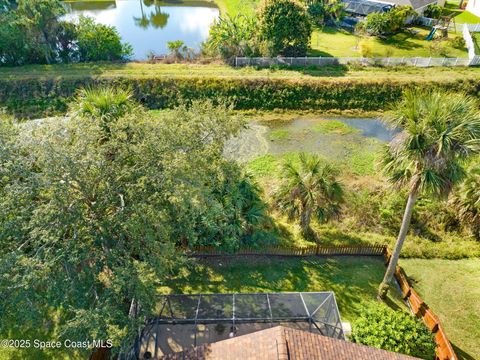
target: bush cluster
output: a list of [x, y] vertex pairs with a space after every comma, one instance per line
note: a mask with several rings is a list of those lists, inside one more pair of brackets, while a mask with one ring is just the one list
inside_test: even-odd
[[[393, 81], [371, 82], [348, 81], [336, 82], [325, 80], [303, 80], [228, 78], [164, 78], [111, 78], [95, 79], [91, 78], [71, 79], [8, 79], [0, 80], [0, 101], [6, 109], [20, 117], [37, 117], [65, 112], [68, 101], [80, 87], [97, 84], [119, 86], [133, 89], [136, 98], [151, 109], [171, 108], [183, 101], [189, 102], [196, 99], [210, 99], [218, 103], [223, 102], [231, 103], [235, 109], [250, 109], [267, 110], [280, 109], [313, 110], [327, 110], [331, 109], [373, 111], [390, 108], [401, 97], [402, 91], [409, 87], [420, 86], [419, 84]], [[425, 88], [436, 88], [465, 91], [473, 95], [478, 93], [479, 84], [474, 81], [465, 80], [448, 82], [425, 82], [420, 85]]]
[[427, 328], [421, 322], [405, 312], [395, 311], [384, 305], [380, 305], [368, 307], [352, 325], [352, 340], [354, 342], [378, 348], [422, 358], [423, 359], [435, 359], [435, 345], [433, 336]]
[[0, 65], [14, 66], [28, 64], [40, 64], [63, 63], [87, 61], [108, 61], [125, 59], [133, 52], [130, 45], [122, 43], [120, 35], [114, 27], [95, 23], [91, 18], [83, 17], [76, 23], [66, 21], [62, 18], [66, 13], [64, 6], [59, 0], [21, 0], [4, 3], [6, 5], [0, 7]]
[[411, 6], [397, 6], [388, 11], [383, 13], [377, 12], [371, 13], [362, 21], [357, 24], [356, 30], [361, 33], [367, 33], [368, 35], [381, 36], [396, 33], [402, 29], [408, 17], [416, 16], [416, 13]]

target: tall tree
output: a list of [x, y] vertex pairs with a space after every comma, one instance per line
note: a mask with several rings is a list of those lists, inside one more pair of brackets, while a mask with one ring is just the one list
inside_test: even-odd
[[391, 184], [408, 188], [408, 197], [401, 226], [391, 259], [383, 280], [379, 288], [379, 297], [384, 298], [398, 262], [401, 250], [407, 236], [411, 218], [415, 203], [420, 194], [428, 194], [443, 198], [451, 191], [452, 187], [463, 179], [465, 159], [480, 150], [480, 115], [477, 100], [464, 94], [448, 93], [437, 91], [407, 91], [403, 98], [392, 112], [384, 119], [387, 124], [402, 130], [385, 148], [382, 161], [384, 170], [389, 177]]
[[310, 19], [307, 13], [306, 7], [301, 3], [294, 0], [263, 0], [259, 7], [258, 14], [259, 21], [258, 28], [258, 32], [260, 39], [264, 41], [268, 50], [268, 55], [273, 56], [281, 55], [286, 56], [305, 56], [309, 46], [312, 30]]
[[314, 233], [310, 226], [312, 218], [316, 218], [321, 221], [325, 221], [333, 215], [338, 213], [343, 196], [343, 189], [340, 183], [336, 178], [337, 172], [333, 167], [326, 163], [325, 164], [319, 156], [301, 153], [299, 157], [299, 162], [290, 161], [284, 164], [283, 173], [284, 180], [276, 196], [276, 203], [280, 210], [288, 214], [290, 218], [298, 217], [304, 236], [310, 238], [314, 237]]
[[194, 103], [188, 108], [182, 106], [153, 120], [141, 106], [133, 102], [130, 92], [107, 88], [98, 90], [91, 89], [80, 92], [66, 119], [29, 123], [21, 127], [12, 125], [10, 121], [2, 121], [0, 129], [0, 293], [1, 330], [55, 329], [54, 336], [75, 340], [94, 339], [112, 339], [116, 347], [129, 343], [144, 318], [153, 314], [158, 287], [171, 272], [183, 264], [181, 246], [193, 246], [197, 244], [237, 246], [242, 237], [249, 234], [256, 220], [252, 205], [248, 207], [237, 189], [243, 189], [246, 180], [234, 165], [223, 158], [224, 141], [240, 129], [243, 123], [223, 106], [216, 107], [209, 103]]
[[19, 0], [16, 12], [18, 15], [18, 21], [22, 26], [28, 37], [32, 42], [32, 46], [38, 50], [40, 59], [49, 64], [55, 61], [57, 40], [57, 35], [61, 29], [62, 25], [59, 18], [67, 12], [59, 0]]

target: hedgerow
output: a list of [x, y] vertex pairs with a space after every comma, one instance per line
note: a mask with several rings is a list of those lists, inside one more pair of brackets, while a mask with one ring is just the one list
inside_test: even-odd
[[57, 78], [19, 79], [0, 79], [0, 106], [20, 117], [36, 117], [62, 113], [66, 111], [68, 102], [79, 88], [95, 85], [114, 85], [132, 89], [137, 99], [151, 109], [171, 108], [182, 102], [188, 103], [193, 100], [202, 99], [211, 99], [215, 102], [232, 103], [235, 109], [254, 109], [265, 110], [282, 109], [305, 110], [350, 110], [373, 111], [387, 109], [400, 98], [402, 91], [409, 87], [436, 88], [448, 89], [452, 91], [461, 90], [473, 95], [478, 95], [480, 88], [479, 83], [474, 80], [408, 82], [390, 80], [381, 82], [373, 80], [333, 80], [329, 79], [319, 80], [251, 79], [189, 77], [185, 78], [90, 78], [68, 79]]

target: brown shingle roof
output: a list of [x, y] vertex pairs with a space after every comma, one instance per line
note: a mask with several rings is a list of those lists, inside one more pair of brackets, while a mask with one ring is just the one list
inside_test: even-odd
[[412, 360], [416, 358], [349, 342], [335, 339], [304, 331], [281, 326], [272, 328], [233, 338], [209, 344], [202, 345], [189, 350], [163, 356], [159, 359], [168, 360], [232, 360], [236, 359], [247, 360], [268, 360], [272, 359], [285, 360], [371, 360]]

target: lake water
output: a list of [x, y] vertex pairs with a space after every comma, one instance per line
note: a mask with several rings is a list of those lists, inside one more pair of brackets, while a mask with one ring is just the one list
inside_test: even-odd
[[202, 1], [188, 0], [184, 1], [120, 0], [114, 1], [91, 1], [65, 2], [69, 14], [65, 17], [69, 20], [75, 20], [81, 15], [92, 17], [99, 23], [115, 26], [123, 40], [131, 44], [134, 51], [133, 59], [140, 60], [146, 59], [149, 52], [159, 55], [168, 53], [167, 42], [181, 40], [188, 46], [196, 50], [200, 48], [201, 43], [207, 39], [210, 27], [215, 19], [219, 16], [219, 10], [212, 1]]
[[[380, 121], [376, 119], [332, 118], [319, 118], [315, 119], [295, 118], [290, 120], [258, 121], [249, 122], [246, 129], [238, 136], [227, 143], [225, 154], [227, 158], [245, 162], [266, 154], [277, 155], [296, 152], [306, 152], [315, 153], [332, 160], [340, 160], [351, 155], [354, 151], [365, 150], [378, 150], [381, 144], [390, 141], [397, 131], [389, 129]], [[342, 133], [319, 131], [319, 126], [328, 121], [339, 121], [349, 126], [346, 133]]]

